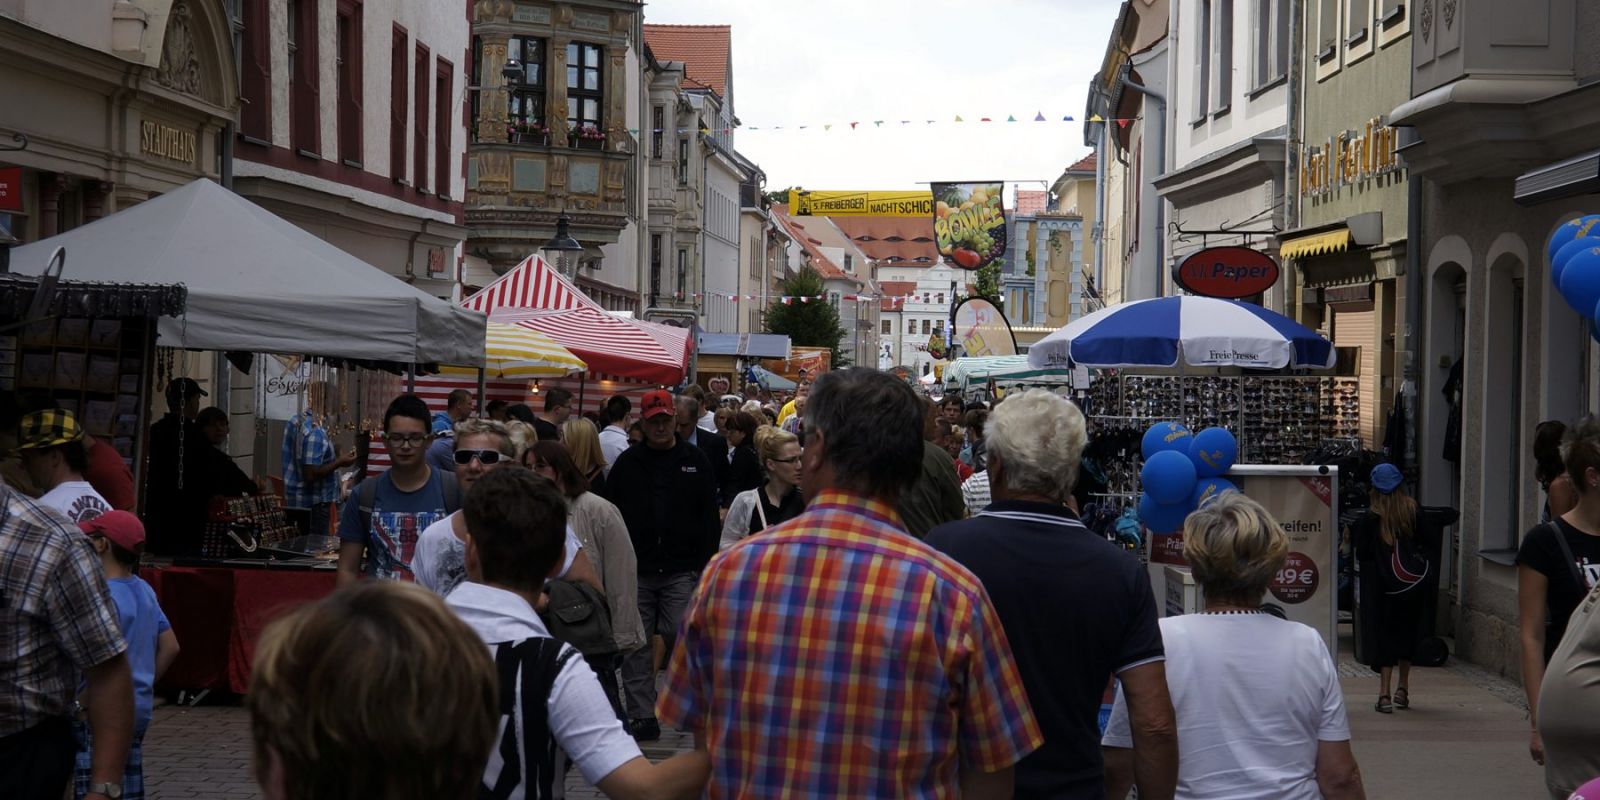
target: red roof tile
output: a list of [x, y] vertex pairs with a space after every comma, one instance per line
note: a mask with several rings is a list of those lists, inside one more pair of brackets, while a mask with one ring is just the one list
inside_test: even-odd
[[1048, 193], [1041, 190], [1024, 190], [1018, 189], [1016, 193], [1016, 204], [1015, 213], [1019, 216], [1033, 217], [1044, 211], [1048, 203]]
[[914, 217], [840, 216], [831, 218], [835, 226], [853, 241], [867, 257], [882, 266], [935, 266], [939, 260], [939, 253], [935, 244], [932, 218]]
[[1094, 173], [1096, 170], [1096, 157], [1094, 153], [1090, 153], [1067, 168], [1066, 172], [1081, 172]]
[[684, 62], [685, 69], [684, 89], [709, 89], [725, 98], [731, 61], [731, 25], [679, 25], [647, 24], [642, 27], [646, 44], [658, 60]]
[[917, 284], [912, 281], [879, 281], [879, 286], [883, 296], [880, 302], [880, 310], [885, 311], [901, 311], [907, 297], [914, 292]]
[[[848, 281], [859, 286], [860, 280], [845, 272], [821, 251], [822, 242], [805, 229], [807, 224], [814, 224], [812, 220], [802, 222], [790, 216], [787, 212], [787, 205], [781, 203], [772, 205], [770, 214], [786, 229], [810, 259], [810, 264], [824, 280], [831, 279]], [[815, 223], [827, 224], [826, 218], [816, 218]]]

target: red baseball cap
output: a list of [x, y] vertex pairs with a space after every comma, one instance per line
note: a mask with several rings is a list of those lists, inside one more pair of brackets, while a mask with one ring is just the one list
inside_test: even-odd
[[101, 535], [126, 550], [133, 551], [145, 541], [145, 529], [138, 517], [131, 513], [119, 510], [113, 510], [87, 520], [81, 521], [77, 524], [86, 535]]
[[650, 419], [665, 414], [676, 414], [676, 408], [672, 395], [664, 390], [653, 390], [644, 395], [641, 405], [641, 415], [643, 419]]

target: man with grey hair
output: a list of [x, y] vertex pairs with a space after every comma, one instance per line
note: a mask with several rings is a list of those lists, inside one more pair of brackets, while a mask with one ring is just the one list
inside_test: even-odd
[[1016, 797], [1100, 799], [1106, 796], [1097, 717], [1111, 677], [1120, 679], [1133, 722], [1135, 771], [1140, 798], [1173, 798], [1178, 764], [1176, 725], [1165, 677], [1164, 652], [1152, 591], [1145, 568], [1133, 556], [1087, 530], [1067, 507], [1086, 440], [1084, 417], [1074, 404], [1043, 389], [1008, 398], [989, 415], [985, 428], [988, 472], [993, 502], [970, 519], [938, 526], [926, 541], [970, 569], [989, 590], [1046, 739], [1044, 745], [1016, 766]]
[[920, 402], [908, 385], [880, 371], [857, 368], [826, 373], [817, 381], [804, 410], [807, 441], [801, 460], [801, 484], [809, 505], [802, 515], [750, 537], [711, 558], [685, 616], [658, 711], [663, 721], [693, 732], [698, 746], [709, 749], [714, 768], [707, 795], [753, 797], [806, 796], [851, 797], [960, 796], [974, 798], [1011, 798], [1013, 764], [1042, 743], [1004, 636], [984, 588], [967, 570], [903, 531], [894, 502], [915, 475], [923, 451]]

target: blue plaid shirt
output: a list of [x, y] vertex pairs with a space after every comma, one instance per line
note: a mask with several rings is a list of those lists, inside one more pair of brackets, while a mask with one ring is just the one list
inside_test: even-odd
[[282, 447], [283, 475], [285, 487], [285, 502], [288, 507], [307, 508], [315, 505], [335, 502], [338, 498], [339, 487], [336, 475], [332, 473], [319, 480], [308, 479], [304, 471], [305, 465], [324, 465], [338, 457], [333, 442], [326, 429], [316, 423], [314, 414], [308, 409], [293, 419], [285, 429]]

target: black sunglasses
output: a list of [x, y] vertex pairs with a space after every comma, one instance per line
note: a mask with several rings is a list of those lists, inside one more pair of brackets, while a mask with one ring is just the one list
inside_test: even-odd
[[459, 449], [453, 452], [456, 465], [468, 465], [476, 457], [484, 466], [490, 466], [498, 463], [504, 456], [500, 451], [489, 449], [484, 450], [466, 449]]

